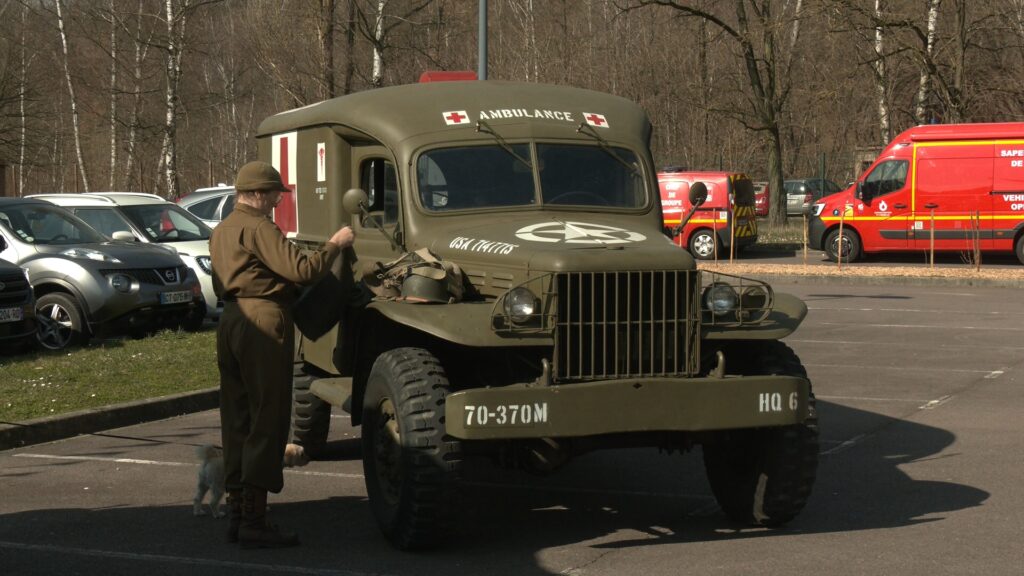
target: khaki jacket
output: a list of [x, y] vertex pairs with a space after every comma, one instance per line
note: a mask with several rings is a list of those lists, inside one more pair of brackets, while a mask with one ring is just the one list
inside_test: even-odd
[[341, 251], [336, 244], [326, 243], [323, 249], [316, 251], [304, 251], [286, 239], [274, 222], [250, 206], [238, 203], [232, 213], [214, 229], [210, 242], [214, 289], [218, 297], [227, 300], [242, 298], [264, 298], [291, 304], [296, 296], [296, 284], [311, 284], [328, 272], [332, 263]]

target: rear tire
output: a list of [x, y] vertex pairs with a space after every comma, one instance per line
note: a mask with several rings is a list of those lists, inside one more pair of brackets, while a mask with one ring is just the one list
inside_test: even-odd
[[303, 447], [306, 454], [313, 459], [317, 459], [323, 456], [326, 446], [330, 425], [331, 405], [313, 394], [309, 389], [315, 377], [306, 373], [302, 364], [296, 364], [293, 373], [292, 387], [293, 391], [292, 430], [292, 438], [294, 443]]
[[702, 229], [694, 233], [689, 240], [689, 251], [696, 259], [703, 260], [715, 259], [717, 239], [715, 234], [712, 230]]
[[445, 434], [445, 402], [449, 389], [449, 382], [438, 360], [428, 351], [417, 348], [400, 348], [385, 352], [377, 358], [370, 373], [364, 398], [362, 432], [364, 473], [370, 506], [384, 535], [399, 549], [424, 549], [445, 542], [452, 527], [455, 489], [461, 464], [461, 443]]
[[1024, 265], [1024, 234], [1023, 234], [1017, 238], [1015, 245], [1015, 252], [1018, 259]]
[[[811, 393], [808, 418], [800, 425], [754, 429], [728, 430], [716, 433], [714, 439], [703, 446], [703, 455], [708, 479], [716, 499], [725, 514], [734, 521], [746, 524], [776, 526], [789, 522], [802, 511], [812, 490], [817, 470], [819, 445], [815, 398]], [[746, 344], [746, 357], [739, 371], [743, 375], [781, 374], [806, 378], [806, 372], [795, 353], [787, 346], [777, 341], [768, 341], [754, 347]]]
[[57, 292], [42, 295], [35, 303], [37, 325], [37, 340], [42, 347], [51, 350], [62, 350], [87, 343], [89, 335], [81, 308], [76, 299], [68, 294]]
[[840, 245], [839, 234], [839, 229], [832, 230], [826, 237], [824, 247], [824, 251], [829, 260], [837, 262], [841, 252], [844, 263], [853, 262], [861, 258], [862, 254], [861, 249], [861, 243], [858, 234], [854, 231], [844, 227], [842, 245]]

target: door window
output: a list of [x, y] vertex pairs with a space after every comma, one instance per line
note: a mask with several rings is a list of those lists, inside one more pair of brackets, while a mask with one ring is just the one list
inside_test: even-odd
[[909, 162], [905, 160], [891, 160], [880, 163], [865, 179], [862, 185], [862, 194], [864, 199], [869, 199], [900, 190], [905, 186], [908, 170]]
[[360, 170], [361, 187], [367, 192], [370, 216], [383, 225], [391, 225], [398, 222], [399, 214], [399, 192], [397, 172], [393, 163], [385, 159], [379, 158], [371, 158], [363, 161]]

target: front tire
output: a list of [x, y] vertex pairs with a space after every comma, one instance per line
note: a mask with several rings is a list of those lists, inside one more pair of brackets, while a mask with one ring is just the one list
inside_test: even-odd
[[87, 343], [89, 336], [82, 310], [75, 298], [67, 293], [53, 292], [42, 296], [36, 300], [37, 340], [41, 346], [50, 350], [62, 350]]
[[1018, 259], [1024, 265], [1024, 234], [1020, 235], [1015, 242], [1015, 252]]
[[362, 432], [364, 473], [370, 506], [384, 535], [399, 549], [423, 549], [445, 542], [452, 525], [454, 492], [461, 464], [461, 443], [445, 434], [445, 401], [450, 389], [447, 377], [438, 360], [427, 350], [416, 348], [400, 348], [385, 352], [378, 357], [371, 369], [364, 398]]
[[689, 244], [689, 250], [696, 259], [703, 260], [709, 260], [715, 258], [717, 239], [715, 234], [712, 230], [702, 229], [696, 232], [690, 237]]
[[322, 457], [325, 451], [330, 425], [331, 405], [310, 392], [310, 387], [315, 377], [304, 372], [302, 364], [296, 364], [293, 373], [292, 387], [293, 391], [292, 416], [292, 438], [294, 443], [303, 447], [305, 452], [310, 458], [315, 459]]
[[[716, 433], [714, 439], [703, 446], [703, 455], [708, 479], [715, 497], [723, 511], [731, 519], [739, 523], [769, 526], [781, 525], [795, 518], [804, 508], [815, 481], [819, 450], [817, 416], [813, 392], [810, 396], [808, 418], [801, 424], [783, 427], [731, 430]], [[781, 342], [769, 341], [755, 346], [745, 345], [746, 354], [739, 372], [744, 375], [779, 374], [806, 378], [806, 371], [793, 351]]]
[[841, 256], [844, 263], [853, 262], [861, 258], [861, 243], [858, 234], [854, 231], [848, 228], [844, 228], [842, 234], [843, 238], [841, 243], [840, 241], [838, 228], [829, 233], [826, 237], [824, 251], [829, 260], [837, 262]]

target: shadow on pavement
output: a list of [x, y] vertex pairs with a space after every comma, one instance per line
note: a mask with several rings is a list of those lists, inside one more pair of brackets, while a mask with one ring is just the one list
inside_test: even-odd
[[[404, 574], [448, 576], [455, 566], [462, 574], [555, 574], [590, 562], [606, 549], [894, 528], [944, 520], [947, 513], [980, 505], [990, 495], [979, 488], [947, 481], [914, 480], [900, 467], [933, 457], [956, 458], [957, 453], [942, 453], [956, 438], [948, 431], [827, 402], [820, 402], [823, 451], [813, 494], [804, 513], [786, 527], [772, 530], [747, 528], [730, 523], [717, 508], [704, 477], [699, 448], [683, 456], [661, 454], [652, 449], [593, 453], [579, 458], [551, 477], [538, 478], [484, 464], [467, 466], [458, 527], [449, 547], [420, 555], [393, 551], [380, 534], [363, 497], [338, 497], [315, 501], [271, 503], [272, 520], [300, 532], [304, 545], [296, 549], [247, 553], [222, 542], [226, 521], [192, 516], [190, 507], [179, 505], [121, 506], [98, 509], [64, 507], [0, 515], [0, 552], [21, 574], [29, 563], [40, 561], [38, 573], [57, 572], [61, 566], [76, 565], [81, 573], [175, 573], [187, 568], [190, 574], [250, 573], [257, 567], [285, 572], [334, 571], [362, 574]], [[358, 458], [359, 439], [345, 439], [330, 445], [329, 460]], [[183, 496], [154, 494], [151, 500], [180, 502]]]

